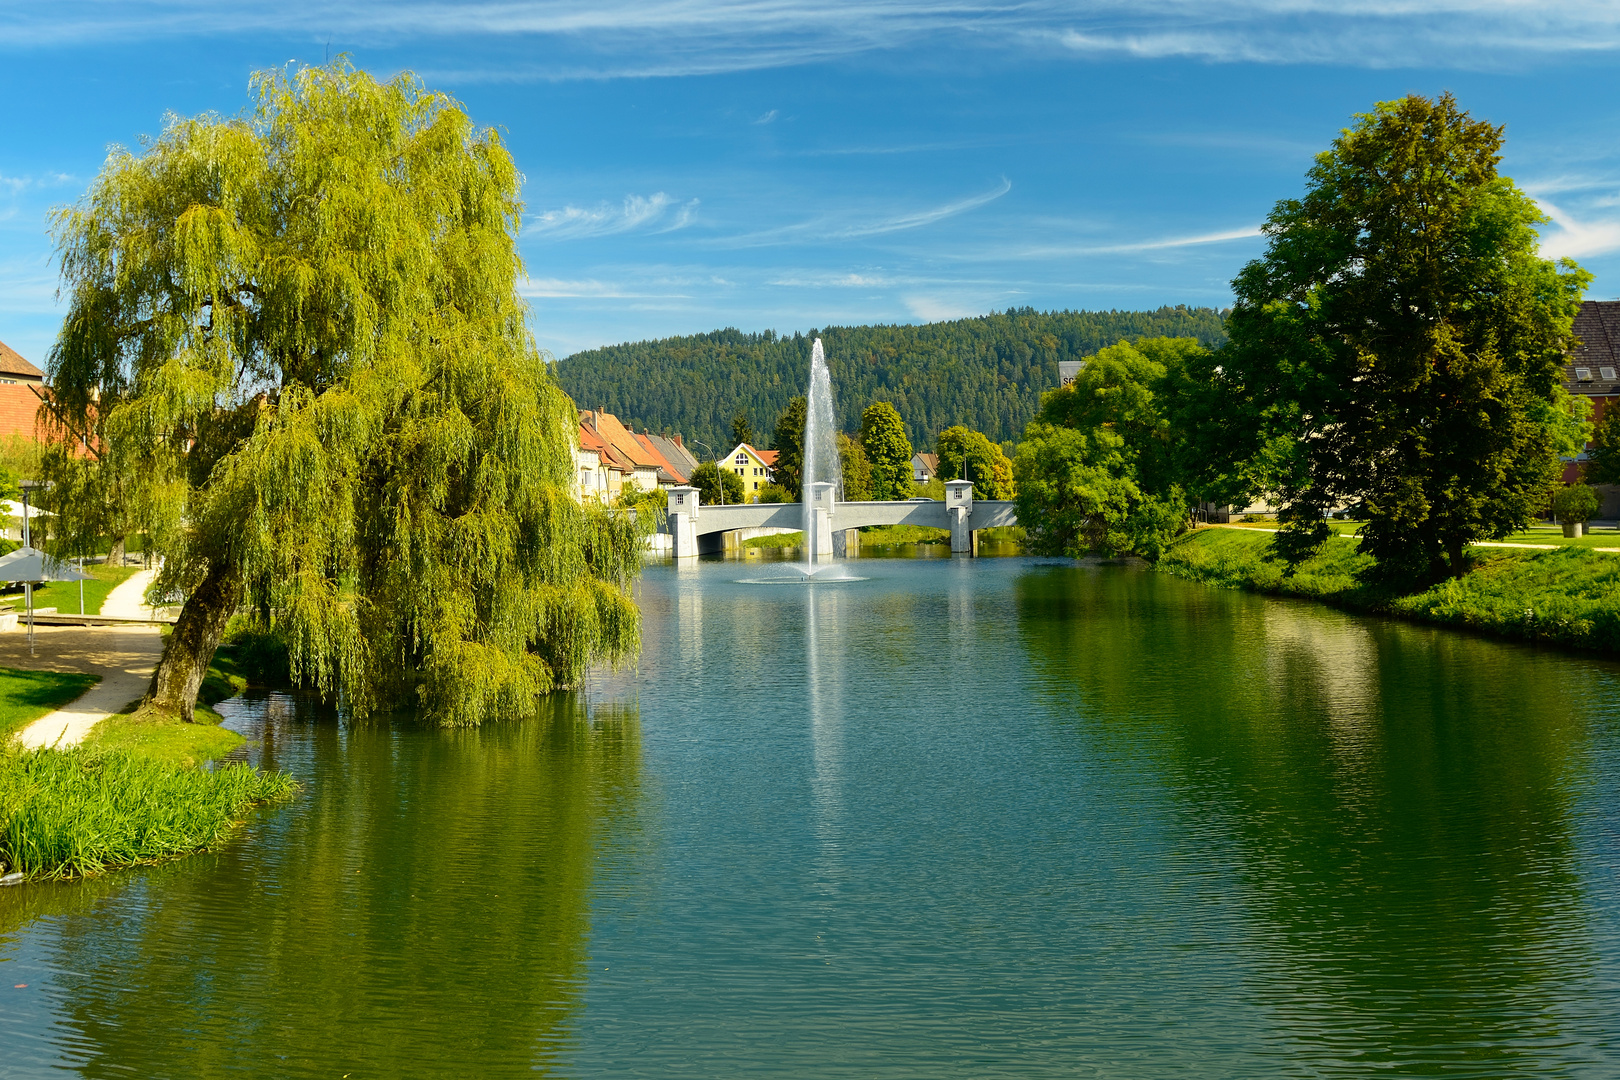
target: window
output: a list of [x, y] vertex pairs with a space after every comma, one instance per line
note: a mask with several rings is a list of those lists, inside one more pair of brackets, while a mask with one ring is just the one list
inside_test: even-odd
[[748, 458], [746, 454], [738, 454], [734, 459], [734, 463], [738, 465], [746, 465], [748, 462]]
[[753, 490], [758, 490], [760, 485], [758, 481], [753, 482]]
[[1615, 381], [1616, 377], [1616, 370], [1612, 367], [1604, 366], [1599, 369], [1600, 378], [1606, 381]]
[[1584, 367], [1576, 367], [1574, 370], [1577, 381], [1584, 382], [1592, 381], [1591, 369]]

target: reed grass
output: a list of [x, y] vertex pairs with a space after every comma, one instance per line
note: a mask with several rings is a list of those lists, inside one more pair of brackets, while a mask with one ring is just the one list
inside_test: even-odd
[[289, 797], [297, 786], [284, 774], [260, 772], [240, 763], [210, 771], [188, 768], [133, 754], [78, 747], [62, 750], [0, 750], [0, 862], [35, 879], [95, 874], [117, 867], [147, 863], [211, 847], [226, 839], [254, 805]]

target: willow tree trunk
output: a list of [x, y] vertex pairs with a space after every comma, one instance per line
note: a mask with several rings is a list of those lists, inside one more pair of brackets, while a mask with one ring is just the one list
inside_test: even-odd
[[118, 536], [113, 541], [106, 561], [107, 565], [116, 566], [123, 566], [125, 559], [126, 545], [124, 536]]
[[187, 723], [194, 722], [194, 707], [208, 666], [222, 638], [230, 617], [238, 608], [242, 595], [242, 583], [235, 569], [216, 564], [187, 599], [157, 667], [143, 705], [178, 715]]

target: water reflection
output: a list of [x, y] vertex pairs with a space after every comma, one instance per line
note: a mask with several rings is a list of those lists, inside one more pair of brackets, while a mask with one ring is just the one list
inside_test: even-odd
[[580, 1006], [590, 927], [588, 898], [596, 855], [634, 820], [639, 784], [639, 724], [633, 710], [588, 715], [579, 701], [558, 697], [532, 722], [453, 732], [341, 725], [324, 711], [275, 695], [233, 705], [264, 761], [289, 769], [307, 784], [297, 804], [262, 816], [242, 839], [216, 853], [61, 891], [66, 902], [30, 929], [28, 946], [8, 969], [31, 969], [44, 991], [28, 999], [32, 1008], [59, 1009], [50, 1020], [7, 1012], [7, 1074], [65, 1059], [86, 1076], [201, 1076], [233, 1071], [278, 1076], [438, 1076], [498, 1076], [550, 1071], [569, 1043]]
[[[1126, 743], [1172, 801], [1177, 846], [1235, 874], [1250, 968], [1241, 992], [1264, 1010], [1284, 1056], [1306, 1072], [1378, 1069], [1414, 1073], [1577, 1075], [1613, 1040], [1591, 982], [1599, 960], [1591, 934], [1591, 903], [1576, 864], [1580, 819], [1611, 811], [1583, 780], [1587, 714], [1613, 711], [1613, 667], [1405, 625], [1357, 619], [1331, 610], [1185, 586], [1158, 576], [1065, 571], [1031, 575], [1017, 589], [1023, 641], [1045, 670], [1043, 693], [1072, 726], [1075, 754], [1106, 762]], [[1184, 933], [1195, 940], [1209, 913], [1191, 910]]]

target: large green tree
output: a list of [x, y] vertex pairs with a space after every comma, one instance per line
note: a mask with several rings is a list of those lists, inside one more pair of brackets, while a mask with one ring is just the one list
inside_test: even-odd
[[701, 505], [737, 505], [746, 501], [744, 481], [733, 471], [719, 467], [715, 462], [706, 462], [699, 465], [692, 474], [688, 482], [700, 492]]
[[986, 436], [963, 425], [956, 425], [941, 431], [937, 444], [940, 481], [965, 478], [973, 482], [976, 499], [1003, 500], [1013, 498], [1014, 480], [1012, 465], [999, 445], [990, 441]]
[[1131, 552], [1154, 558], [1186, 527], [1190, 508], [1183, 484], [1185, 439], [1175, 420], [1184, 399], [1188, 367], [1207, 358], [1207, 351], [1193, 338], [1156, 338], [1112, 345], [1088, 360], [1071, 385], [1045, 394], [1040, 412], [1028, 427], [1014, 459], [1020, 522], [1028, 529], [1032, 546], [1040, 553], [1078, 555], [1088, 551]]
[[904, 499], [911, 496], [913, 485], [912, 459], [914, 451], [900, 414], [890, 402], [880, 400], [868, 406], [863, 412], [861, 420], [860, 441], [872, 470], [872, 498], [880, 500]]
[[537, 695], [578, 682], [593, 659], [623, 656], [638, 645], [638, 616], [628, 590], [641, 560], [634, 518], [581, 504], [570, 496], [575, 413], [531, 341], [518, 291], [519, 176], [495, 131], [477, 129], [457, 104], [405, 75], [383, 84], [343, 63], [256, 76], [254, 109], [242, 119], [176, 119], [140, 154], [115, 149], [83, 199], [55, 217], [68, 312], [50, 361], [51, 382], [67, 426], [103, 432], [104, 445], [88, 467], [123, 476], [134, 515], [163, 546], [162, 585], [185, 598], [147, 697], [148, 707], [189, 718], [200, 680], [230, 615], [245, 608], [280, 629], [296, 676], [359, 712], [410, 705], [449, 725], [531, 713]]
[[837, 443], [841, 468], [842, 488], [839, 498], [848, 501], [867, 501], [873, 498], [872, 488], [874, 471], [861, 442], [844, 432], [837, 432]]
[[1251, 486], [1280, 500], [1285, 528], [1278, 539], [1282, 554], [1297, 561], [1326, 539], [1325, 513], [1346, 505], [1366, 518], [1361, 542], [1389, 577], [1409, 581], [1464, 573], [1466, 544], [1507, 534], [1531, 521], [1546, 504], [1573, 418], [1557, 390], [1579, 298], [1590, 276], [1568, 261], [1556, 264], [1539, 256], [1536, 226], [1546, 220], [1534, 203], [1497, 171], [1503, 129], [1473, 119], [1447, 94], [1434, 101], [1415, 96], [1380, 104], [1337, 139], [1310, 171], [1305, 196], [1278, 203], [1264, 227], [1268, 250], [1236, 277], [1228, 343], [1210, 370], [1209, 390], [1227, 476], [1246, 474]]
[[773, 447], [778, 454], [773, 470], [773, 480], [787, 491], [793, 500], [801, 499], [804, 456], [804, 434], [807, 416], [807, 402], [804, 396], [795, 396], [779, 416], [773, 432]]

